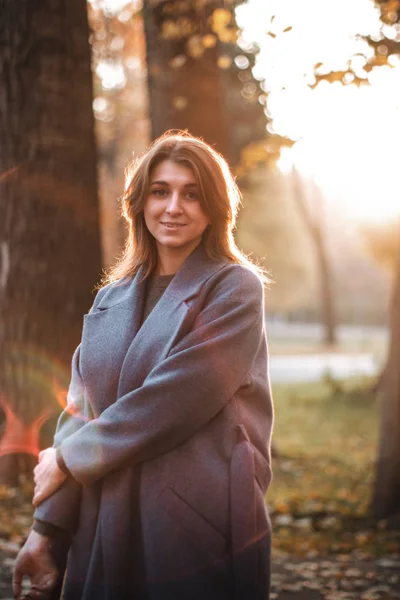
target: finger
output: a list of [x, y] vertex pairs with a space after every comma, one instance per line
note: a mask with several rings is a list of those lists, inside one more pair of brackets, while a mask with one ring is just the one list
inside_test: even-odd
[[32, 587], [25, 595], [21, 600], [45, 600], [49, 598], [50, 598], [50, 594], [48, 591], [42, 590], [39, 588], [35, 588], [33, 585]]
[[56, 569], [41, 577], [40, 578], [40, 582], [32, 585], [31, 589], [29, 591], [21, 600], [25, 600], [25, 598], [31, 600], [46, 600], [50, 598], [52, 592], [56, 586], [58, 578], [58, 570]]
[[17, 600], [19, 600], [21, 594], [22, 586], [22, 573], [17, 567], [14, 571], [12, 581], [12, 586], [14, 598]]
[[19, 600], [46, 600], [51, 597], [51, 593], [56, 586], [58, 579], [58, 570], [54, 569], [49, 573], [40, 577], [39, 583], [33, 583], [30, 590]]
[[22, 600], [46, 600], [50, 597], [49, 593], [36, 589], [36, 590], [32, 588], [32, 589], [27, 592], [21, 599]]
[[35, 508], [36, 507], [40, 504], [48, 497], [52, 494], [48, 493], [47, 493], [42, 490], [34, 494], [32, 502], [32, 504]]
[[57, 583], [58, 577], [58, 569], [54, 568], [44, 575], [40, 577], [40, 579], [37, 584], [33, 584], [32, 588], [37, 589], [43, 592], [48, 592], [53, 590]]

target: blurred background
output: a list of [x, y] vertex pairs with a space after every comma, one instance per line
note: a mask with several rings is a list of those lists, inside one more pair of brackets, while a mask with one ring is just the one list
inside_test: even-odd
[[[83, 316], [92, 304], [94, 286], [122, 251], [126, 233], [119, 206], [127, 164], [156, 137], [171, 128], [185, 129], [210, 143], [227, 158], [244, 197], [235, 235], [239, 247], [268, 270], [273, 281], [266, 291], [266, 327], [270, 350], [270, 372], [276, 407], [274, 480], [267, 498], [276, 533], [275, 544], [276, 575], [272, 597], [283, 598], [279, 591], [309, 590], [304, 598], [314, 598], [312, 590], [342, 590], [346, 598], [398, 598], [399, 587], [400, 439], [400, 203], [398, 182], [400, 121], [400, 0], [97, 0], [64, 2], [57, 0], [51, 4], [3, 2], [0, 29], [0, 265], [0, 475], [4, 511], [18, 510], [19, 527], [8, 516], [0, 530], [6, 549], [19, 546], [31, 511], [24, 502], [39, 449], [50, 444], [58, 413], [64, 405], [72, 353], [80, 338]], [[336, 566], [309, 565], [325, 553], [335, 555]], [[373, 588], [379, 589], [366, 596], [351, 596], [352, 591]], [[284, 572], [289, 553], [293, 569]], [[345, 575], [347, 559], [354, 573]]]

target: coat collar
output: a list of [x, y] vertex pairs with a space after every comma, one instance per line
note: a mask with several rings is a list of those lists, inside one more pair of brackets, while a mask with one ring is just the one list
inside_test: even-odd
[[176, 341], [191, 324], [193, 316], [188, 300], [198, 295], [203, 285], [225, 265], [227, 261], [213, 261], [207, 255], [201, 244], [191, 253], [173, 279], [145, 321], [141, 323], [146, 286], [142, 267], [133, 279], [122, 280], [110, 285], [105, 291], [95, 310], [85, 317], [85, 330], [82, 343], [82, 366], [88, 387], [92, 392], [98, 415], [110, 404], [110, 397], [115, 398], [115, 391], [109, 390], [110, 384], [118, 376], [117, 397], [121, 397], [129, 391], [140, 387], [148, 374], [168, 353]]
[[[229, 261], [225, 260], [216, 261], [208, 257], [202, 243], [194, 249], [172, 280], [165, 293], [179, 301], [185, 301], [192, 297], [196, 296], [204, 283], [208, 279], [223, 267]], [[110, 285], [97, 306], [99, 310], [106, 309], [129, 300], [132, 302], [142, 301], [145, 293], [145, 282], [143, 278], [144, 269], [142, 265], [133, 279], [126, 278]]]

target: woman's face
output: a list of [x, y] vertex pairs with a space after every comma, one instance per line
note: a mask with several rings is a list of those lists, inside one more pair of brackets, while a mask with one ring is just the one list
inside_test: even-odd
[[159, 256], [173, 251], [175, 256], [182, 254], [182, 263], [200, 242], [209, 221], [200, 204], [200, 194], [193, 171], [188, 167], [169, 160], [164, 160], [155, 167], [151, 173], [149, 191], [144, 207], [144, 219], [148, 229], [156, 241]]

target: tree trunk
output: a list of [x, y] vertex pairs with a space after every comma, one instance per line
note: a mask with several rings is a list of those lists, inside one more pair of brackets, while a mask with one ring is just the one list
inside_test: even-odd
[[[221, 118], [223, 111], [223, 101], [220, 82], [220, 70], [217, 64], [216, 47], [209, 49], [200, 60], [186, 55], [185, 39], [162, 39], [161, 32], [165, 14], [161, 7], [168, 2], [162, 2], [157, 6], [144, 2], [144, 17], [147, 54], [150, 115], [153, 139], [164, 133], [166, 129], [188, 129], [192, 135], [203, 137], [208, 143], [214, 144], [222, 154], [228, 151], [226, 124]], [[171, 67], [171, 61], [177, 56], [181, 56], [184, 64], [176, 68]]]
[[375, 518], [384, 518], [400, 512], [400, 256], [393, 290], [390, 320], [390, 342], [388, 359], [380, 392], [381, 402], [381, 424], [380, 439], [376, 469], [376, 473], [371, 510]]
[[[143, 8], [148, 72], [149, 104], [153, 140], [169, 129], [186, 129], [193, 135], [201, 137], [225, 157], [232, 166], [240, 162], [240, 152], [247, 144], [266, 138], [266, 116], [258, 98], [262, 91], [252, 75], [251, 67], [254, 63], [254, 56], [247, 54], [248, 67], [240, 70], [235, 64], [234, 59], [237, 54], [246, 55], [232, 41], [223, 44], [209, 25], [214, 11], [220, 9], [232, 15], [228, 33], [237, 29], [234, 14], [234, 5], [241, 2], [235, 2], [227, 9], [227, 3], [220, 0], [202, 5], [194, 0], [184, 3], [173, 0], [162, 0], [158, 3], [144, 2]], [[215, 45], [203, 47], [202, 40], [213, 38]], [[173, 35], [164, 34], [168, 25], [176, 28]], [[196, 51], [191, 50], [195, 42]], [[181, 23], [186, 23], [186, 28]]]
[[331, 267], [324, 239], [323, 232], [319, 229], [315, 229], [312, 234], [313, 236], [319, 273], [320, 293], [320, 302], [322, 317], [322, 321], [324, 325], [324, 343], [330, 345], [336, 344], [336, 326], [333, 302], [332, 280]]
[[320, 295], [320, 305], [322, 322], [324, 326], [324, 343], [331, 345], [336, 344], [336, 319], [334, 305], [333, 278], [331, 265], [325, 239], [325, 234], [324, 221], [322, 211], [322, 205], [323, 199], [318, 189], [314, 186], [312, 200], [314, 204], [312, 212], [305, 196], [304, 187], [297, 171], [294, 168], [292, 173], [293, 183], [294, 199], [306, 227], [310, 234], [315, 251], [317, 264]]
[[24, 461], [31, 468], [31, 457], [36, 455], [41, 444], [48, 444], [50, 439], [39, 439], [44, 421], [59, 412], [69, 380], [72, 351], [79, 341], [83, 315], [92, 302], [92, 291], [101, 269], [94, 129], [92, 110], [92, 87], [86, 3], [78, 0], [32, 0], [28, 2], [0, 0], [0, 325], [0, 399], [3, 410], [2, 436], [0, 443], [0, 478], [5, 482], [18, 479]]

